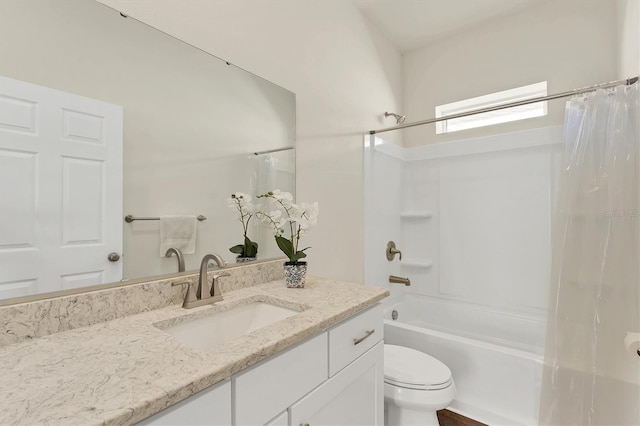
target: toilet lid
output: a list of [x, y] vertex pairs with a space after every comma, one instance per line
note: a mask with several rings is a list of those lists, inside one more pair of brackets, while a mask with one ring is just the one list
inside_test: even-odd
[[384, 346], [384, 372], [385, 382], [394, 385], [407, 388], [416, 389], [433, 390], [446, 388], [451, 384], [452, 380], [451, 372], [445, 364], [434, 358], [422, 352], [405, 347], [386, 344]]

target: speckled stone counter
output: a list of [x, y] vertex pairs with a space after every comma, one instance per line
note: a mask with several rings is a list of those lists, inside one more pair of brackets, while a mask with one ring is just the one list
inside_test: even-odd
[[[197, 281], [200, 273], [187, 273], [180, 276], [142, 280], [132, 283], [124, 283], [117, 286], [23, 303], [12, 301], [10, 305], [0, 306], [0, 347], [5, 345], [104, 322], [111, 320], [182, 303], [186, 292], [186, 286], [172, 287], [172, 283], [178, 281]], [[222, 293], [284, 278], [281, 258], [238, 265], [230, 265], [224, 271], [230, 275], [220, 280], [219, 284]], [[209, 283], [219, 269], [208, 271]]]
[[[0, 424], [98, 425], [113, 425], [132, 424], [156, 413], [256, 363], [330, 327], [388, 296], [386, 289], [308, 277], [305, 289], [288, 289], [281, 280], [227, 292], [218, 304], [186, 310], [176, 305], [8, 345], [0, 348], [0, 392], [1, 397]], [[182, 345], [160, 329], [195, 318], [227, 310], [239, 305], [259, 301], [264, 301], [302, 312], [209, 350], [195, 349]]]

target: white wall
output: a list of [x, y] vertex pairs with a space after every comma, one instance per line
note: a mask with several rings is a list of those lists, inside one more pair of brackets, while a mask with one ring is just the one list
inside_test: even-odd
[[[542, 2], [539, 6], [474, 27], [416, 50], [406, 53], [404, 57], [404, 111], [409, 122], [434, 117], [434, 106], [547, 80], [549, 94], [617, 79], [617, 12], [614, 2], [599, 0], [563, 0]], [[528, 128], [555, 125], [563, 123], [564, 101], [550, 101], [548, 116], [436, 136], [434, 125], [427, 125], [405, 130], [404, 143], [409, 146], [522, 130]]]
[[399, 82], [400, 54], [378, 34], [371, 35], [372, 30], [352, 3], [342, 0], [305, 1], [293, 0], [265, 1], [185, 0], [100, 0], [111, 6], [293, 91], [297, 97], [297, 195], [301, 201], [320, 201], [319, 225], [311, 233], [307, 241], [313, 248], [309, 251], [310, 273], [323, 276], [358, 282], [363, 282], [364, 247], [363, 152], [363, 132], [384, 125], [382, 114], [385, 109], [395, 110], [400, 104]]
[[640, 75], [640, 0], [617, 0], [618, 24], [618, 37], [619, 49], [618, 68], [619, 78], [622, 79]]

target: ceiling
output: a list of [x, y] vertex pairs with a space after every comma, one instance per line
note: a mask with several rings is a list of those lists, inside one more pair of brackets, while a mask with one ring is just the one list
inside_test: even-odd
[[353, 0], [367, 18], [392, 42], [403, 52], [424, 46], [437, 39], [442, 38], [471, 26], [516, 12], [538, 4], [546, 0]]

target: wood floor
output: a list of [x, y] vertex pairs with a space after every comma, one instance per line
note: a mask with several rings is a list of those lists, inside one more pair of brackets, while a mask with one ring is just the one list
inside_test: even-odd
[[441, 426], [487, 426], [486, 424], [479, 422], [461, 415], [448, 410], [441, 410], [437, 412], [438, 420]]

